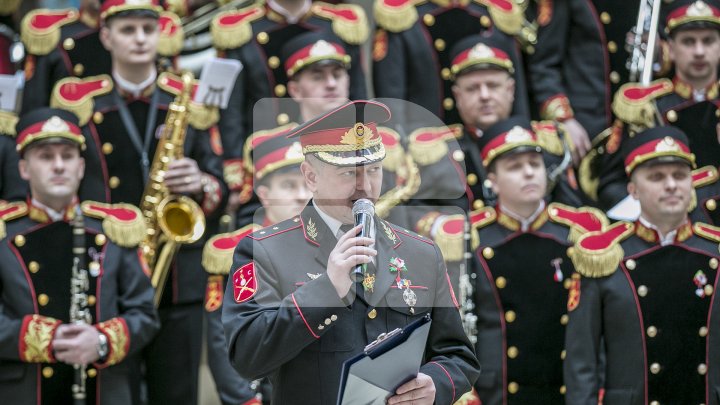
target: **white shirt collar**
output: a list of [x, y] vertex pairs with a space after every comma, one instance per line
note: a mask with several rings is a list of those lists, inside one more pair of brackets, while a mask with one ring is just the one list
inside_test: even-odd
[[641, 216], [639, 217], [639, 221], [647, 228], [654, 230], [658, 235], [661, 246], [666, 246], [674, 243], [678, 230], [679, 229], [674, 229], [664, 236], [657, 227], [653, 224]]
[[268, 0], [267, 4], [276, 12], [284, 17], [289, 24], [294, 24], [298, 22], [300, 18], [306, 14], [309, 10], [311, 6], [311, 1], [307, 0], [303, 0], [304, 2], [302, 9], [297, 12], [297, 14], [293, 14], [284, 7], [279, 4], [273, 0]]
[[65, 212], [59, 212], [41, 203], [34, 198], [31, 199], [32, 205], [41, 209], [47, 214], [51, 221], [55, 222], [64, 220], [65, 216]]
[[701, 102], [706, 100], [706, 89], [693, 89], [693, 98], [695, 102]]
[[502, 212], [519, 222], [521, 226], [521, 232], [527, 232], [530, 226], [538, 217], [543, 211], [545, 207], [545, 201], [541, 200], [539, 205], [535, 212], [528, 218], [524, 218], [518, 214], [511, 211], [504, 206], [502, 208]]
[[118, 88], [126, 92], [131, 94], [135, 97], [139, 97], [145, 89], [154, 83], [157, 77], [157, 72], [153, 68], [151, 75], [146, 79], [142, 82], [138, 84], [133, 83], [123, 78], [115, 71], [112, 72], [113, 79]]

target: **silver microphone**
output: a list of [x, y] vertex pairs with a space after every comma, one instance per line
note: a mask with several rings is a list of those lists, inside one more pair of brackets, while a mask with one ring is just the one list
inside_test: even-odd
[[[355, 219], [355, 226], [362, 225], [360, 232], [355, 236], [362, 237], [370, 237], [370, 235], [372, 220], [375, 211], [373, 203], [369, 200], [364, 198], [356, 201], [353, 205], [352, 212]], [[352, 274], [353, 281], [363, 281], [364, 277], [364, 267], [361, 263], [354, 267]]]

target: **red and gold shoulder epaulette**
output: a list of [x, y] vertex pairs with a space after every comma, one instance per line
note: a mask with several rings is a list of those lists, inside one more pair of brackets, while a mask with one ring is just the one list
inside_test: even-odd
[[694, 188], [702, 187], [717, 182], [718, 178], [718, 171], [716, 167], [708, 165], [694, 170], [692, 172], [692, 184]]
[[28, 212], [28, 208], [26, 202], [7, 202], [0, 200], [0, 239], [5, 238], [6, 233], [5, 222], [13, 220], [25, 216]]
[[355, 45], [359, 45], [365, 42], [369, 35], [369, 27], [366, 14], [360, 6], [352, 4], [339, 4], [335, 5], [322, 2], [313, 2], [311, 9], [312, 13], [319, 17], [332, 21], [332, 30], [338, 37], [349, 44]]
[[494, 24], [499, 29], [505, 33], [514, 36], [520, 34], [525, 18], [523, 9], [513, 0], [474, 0], [478, 3], [486, 6]]
[[532, 127], [538, 138], [538, 142], [543, 149], [549, 153], [560, 156], [564, 154], [565, 148], [560, 137], [562, 135], [553, 121], [532, 121]]
[[476, 229], [480, 229], [496, 221], [497, 217], [497, 213], [493, 207], [483, 207], [482, 209], [476, 210], [470, 212], [470, 223], [472, 228]]
[[16, 137], [16, 130], [15, 128], [18, 121], [17, 115], [11, 112], [4, 111], [0, 111], [0, 135], [4, 135], [12, 137]]
[[92, 218], [102, 219], [103, 230], [112, 241], [119, 246], [126, 247], [136, 247], [146, 238], [146, 226], [140, 210], [135, 206], [128, 204], [108, 204], [90, 201], [86, 201], [81, 204], [81, 208], [84, 214]]
[[419, 170], [412, 156], [406, 153], [401, 142], [400, 135], [395, 131], [386, 127], [377, 127], [386, 151], [386, 156], [383, 162], [383, 168], [395, 175], [395, 186], [383, 194], [375, 205], [375, 213], [382, 218], [386, 218], [392, 208], [403, 202], [407, 201], [416, 194], [420, 187], [421, 183], [421, 178]]
[[202, 264], [207, 273], [225, 275], [229, 274], [230, 269], [232, 265], [234, 250], [237, 245], [244, 237], [261, 228], [258, 224], [250, 224], [233, 232], [221, 234], [215, 236], [208, 240], [204, 247], [202, 255]]
[[384, 127], [377, 127], [377, 129], [381, 138], [386, 151], [386, 156], [382, 163], [384, 168], [393, 172], [397, 172], [401, 165], [403, 164], [404, 150], [401, 144], [400, 136], [397, 132], [390, 128]]
[[[195, 101], [191, 101], [189, 107], [188, 121], [191, 126], [197, 129], [206, 130], [219, 122], [219, 111], [217, 107], [209, 106], [199, 103]], [[158, 76], [157, 83], [160, 88], [176, 96], [181, 94], [183, 86], [182, 77], [169, 72], [163, 72]], [[199, 85], [195, 79], [191, 95], [191, 99], [194, 97]]]
[[465, 251], [465, 241], [464, 237], [465, 223], [467, 219], [464, 215], [460, 214], [444, 216], [440, 218], [436, 233], [434, 239], [443, 254], [445, 261], [458, 261], [463, 260], [463, 255]]
[[580, 237], [573, 247], [568, 250], [568, 254], [572, 261], [577, 272], [586, 277], [597, 278], [609, 276], [615, 272], [624, 255], [620, 242], [634, 233], [634, 224], [626, 222], [618, 222], [601, 231], [587, 233]]
[[626, 123], [646, 127], [652, 127], [655, 120], [655, 108], [652, 102], [656, 99], [672, 92], [673, 88], [672, 80], [664, 79], [659, 79], [646, 86], [636, 83], [628, 83], [620, 87], [613, 99], [612, 106], [612, 110], [616, 117]]
[[218, 14], [213, 20], [211, 24], [210, 29], [213, 45], [217, 49], [223, 50], [237, 48], [247, 43], [252, 37], [253, 33], [250, 23], [264, 16], [265, 14], [265, 8], [259, 5], [254, 5], [249, 7], [238, 10], [229, 11]]
[[47, 9], [39, 9], [29, 12], [23, 19], [21, 25], [21, 39], [29, 54], [40, 55], [46, 55], [56, 48], [61, 38], [61, 26], [77, 21], [79, 14], [76, 9], [51, 10]]
[[408, 151], [418, 164], [422, 166], [426, 166], [437, 162], [443, 158], [448, 152], [448, 148], [447, 141], [457, 139], [461, 137], [463, 133], [462, 125], [453, 125], [452, 126], [430, 127], [420, 128], [412, 132], [408, 138]]
[[377, 26], [391, 32], [398, 33], [406, 30], [413, 26], [418, 19], [418, 13], [416, 7], [417, 4], [424, 3], [425, 0], [376, 0], [374, 4], [373, 11]]
[[694, 223], [692, 228], [695, 234], [711, 241], [718, 243], [720, 243], [720, 228], [715, 226], [699, 222]]
[[178, 55], [182, 49], [184, 38], [184, 33], [180, 19], [175, 13], [169, 11], [165, 11], [160, 13], [158, 24], [160, 31], [157, 48], [158, 53], [162, 56], [170, 57]]
[[575, 242], [584, 234], [590, 232], [600, 231], [609, 224], [608, 219], [601, 210], [590, 207], [583, 207], [577, 208], [554, 202], [548, 205], [548, 212], [550, 220], [556, 223], [562, 224], [569, 227], [571, 231], [568, 240]]
[[563, 121], [574, 117], [574, 111], [573, 111], [568, 98], [565, 94], [559, 93], [549, 98], [543, 102], [539, 112], [543, 120], [550, 120]]
[[113, 82], [109, 75], [100, 75], [86, 78], [79, 78], [69, 77], [58, 81], [53, 90], [50, 102], [51, 107], [60, 108], [71, 111], [77, 115], [81, 126], [85, 125], [90, 119], [94, 110], [94, 97], [109, 93], [113, 87]]

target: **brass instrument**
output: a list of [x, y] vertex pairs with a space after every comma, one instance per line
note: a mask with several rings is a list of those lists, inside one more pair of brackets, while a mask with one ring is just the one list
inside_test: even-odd
[[166, 173], [170, 162], [183, 158], [183, 148], [188, 124], [189, 104], [191, 100], [193, 76], [190, 72], [182, 75], [183, 89], [181, 93], [169, 106], [163, 130], [157, 145], [148, 180], [140, 205], [147, 228], [147, 235], [141, 245], [143, 256], [152, 270], [151, 282], [155, 290], [154, 302], [158, 307], [171, 264], [181, 244], [193, 243], [201, 238], [205, 230], [205, 217], [199, 205], [189, 197], [180, 195], [171, 195], [164, 183]]
[[632, 31], [634, 35], [633, 42], [628, 44], [631, 51], [631, 55], [627, 63], [627, 67], [629, 71], [629, 78], [630, 82], [639, 82], [646, 85], [650, 83], [652, 77], [655, 48], [657, 41], [657, 34], [660, 9], [661, 4], [660, 0], [640, 0], [639, 10], [635, 26]]
[[[88, 306], [89, 277], [85, 257], [86, 252], [85, 245], [85, 231], [82, 213], [78, 212], [73, 222], [73, 265], [72, 269], [70, 290], [71, 298], [70, 302], [69, 319], [70, 323], [81, 324], [92, 324], [92, 318]], [[72, 389], [73, 401], [74, 405], [84, 405], [86, 402], [86, 382], [87, 376], [85, 364], [73, 364], [74, 374]]]

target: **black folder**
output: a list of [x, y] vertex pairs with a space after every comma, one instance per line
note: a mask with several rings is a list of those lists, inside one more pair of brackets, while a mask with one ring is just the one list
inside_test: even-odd
[[397, 329], [379, 336], [377, 340], [368, 345], [360, 354], [343, 362], [337, 405], [384, 405], [387, 398], [393, 396], [396, 389], [404, 383], [413, 379], [417, 376], [424, 357], [424, 352], [431, 324], [431, 316], [427, 314], [421, 318], [409, 324], [403, 329]]

